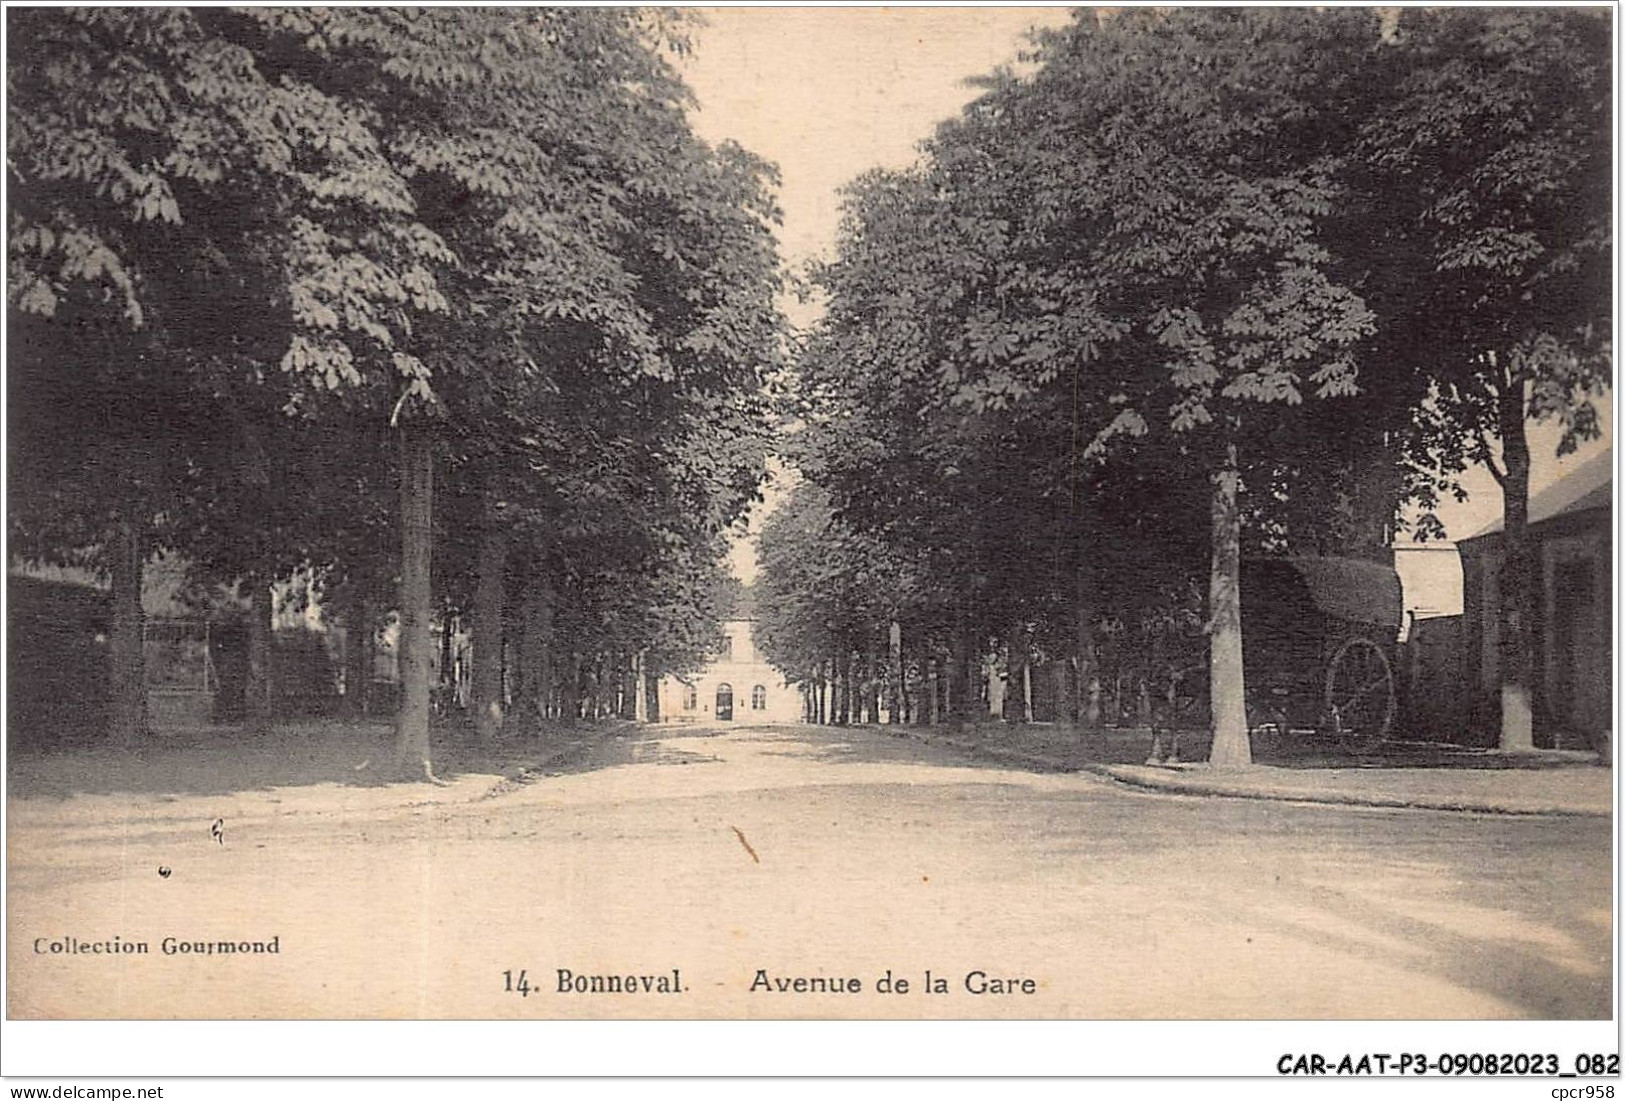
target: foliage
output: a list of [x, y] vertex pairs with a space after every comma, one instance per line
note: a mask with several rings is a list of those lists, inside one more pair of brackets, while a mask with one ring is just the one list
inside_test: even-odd
[[75, 558], [107, 543], [110, 521], [140, 525], [149, 546], [174, 546], [216, 580], [314, 570], [328, 587], [379, 592], [400, 567], [391, 549], [401, 430], [434, 440], [442, 489], [435, 576], [442, 608], [466, 608], [473, 585], [471, 547], [489, 508], [509, 527], [513, 581], [569, 596], [556, 628], [588, 662], [648, 649], [671, 667], [693, 664], [709, 644], [722, 536], [755, 495], [769, 436], [763, 382], [780, 357], [772, 168], [737, 147], [710, 148], [687, 125], [688, 95], [666, 58], [683, 47], [682, 20], [622, 9], [64, 9], [9, 13], [10, 310], [13, 326], [12, 409], [24, 414], [11, 533], [30, 554]]
[[[788, 450], [809, 483], [794, 517], [775, 527], [763, 585], [789, 601], [811, 584], [827, 605], [869, 609], [868, 633], [891, 617], [911, 625], [928, 655], [1031, 643], [1049, 657], [1073, 652], [1085, 674], [1099, 626], [1152, 614], [1162, 592], [1188, 591], [1210, 551], [1208, 474], [1237, 456], [1242, 546], [1252, 553], [1386, 553], [1408, 500], [1430, 509], [1467, 461], [1497, 462], [1509, 387], [1529, 395], [1510, 416], [1558, 417], [1569, 430], [1564, 447], [1598, 430], [1588, 397], [1605, 386], [1609, 369], [1608, 20], [1596, 13], [1519, 10], [1380, 13], [1364, 9], [1134, 10], [1078, 13], [1069, 27], [1041, 36], [1025, 67], [987, 77], [982, 95], [924, 145], [913, 168], [865, 174], [849, 187], [837, 254], [813, 273], [829, 304], [797, 358], [802, 430]], [[775, 647], [787, 669], [805, 670], [826, 643], [811, 607], [786, 611]], [[894, 578], [850, 587], [867, 554], [899, 564]]]
[[1497, 442], [1502, 432], [1501, 394], [1519, 392], [1518, 421], [1555, 419], [1564, 426], [1560, 454], [1601, 432], [1591, 399], [1609, 386], [1612, 360], [1608, 286], [1613, 267], [1611, 229], [1611, 52], [1609, 19], [1597, 11], [1465, 10], [1404, 12], [1395, 44], [1381, 52], [1382, 78], [1393, 90], [1360, 128], [1357, 141], [1369, 188], [1383, 197], [1376, 228], [1382, 241], [1402, 241], [1377, 271], [1382, 280], [1404, 290], [1385, 311], [1387, 323], [1414, 341], [1431, 382], [1429, 456], [1448, 470], [1476, 461], [1504, 478]]

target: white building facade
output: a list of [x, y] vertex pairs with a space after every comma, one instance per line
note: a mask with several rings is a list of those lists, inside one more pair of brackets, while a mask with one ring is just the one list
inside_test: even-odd
[[764, 660], [753, 642], [753, 619], [733, 619], [722, 624], [726, 641], [722, 655], [707, 668], [687, 678], [664, 676], [659, 683], [659, 709], [661, 722], [794, 723], [804, 719], [801, 692], [786, 683], [778, 671]]

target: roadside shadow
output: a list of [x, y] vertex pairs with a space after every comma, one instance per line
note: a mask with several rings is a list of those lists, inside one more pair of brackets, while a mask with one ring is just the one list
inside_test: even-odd
[[[1606, 929], [1576, 941], [1595, 962], [1594, 968], [1577, 968], [1540, 949], [1529, 938], [1499, 933], [1492, 921], [1476, 936], [1449, 927], [1405, 914], [1349, 891], [1316, 885], [1304, 885], [1291, 892], [1294, 911], [1322, 914], [1324, 920], [1296, 920], [1257, 906], [1234, 910], [1231, 916], [1239, 928], [1268, 929], [1280, 936], [1344, 955], [1354, 975], [1375, 952], [1372, 941], [1399, 942], [1409, 947], [1405, 969], [1484, 994], [1513, 1008], [1515, 1016], [1539, 1019], [1608, 1019], [1612, 1007], [1612, 932]], [[1405, 1003], [1405, 1016], [1420, 1019], [1437, 1019], [1424, 1000], [1414, 999]], [[1494, 912], [1495, 897], [1473, 898], [1464, 890], [1455, 897], [1475, 910]], [[1584, 922], [1566, 922], [1570, 930], [1584, 929]]]
[[1599, 761], [1584, 753], [1560, 754], [1551, 752], [1522, 754], [1501, 753], [1496, 750], [1443, 743], [1394, 740], [1365, 749], [1351, 748], [1326, 737], [1304, 737], [1284, 738], [1255, 735], [1255, 758], [1258, 762], [1289, 769], [1409, 769], [1540, 770], [1597, 767]]
[[1032, 767], [1001, 760], [978, 747], [950, 739], [945, 728], [932, 728], [930, 733], [911, 726], [855, 724], [848, 727], [805, 725], [753, 730], [743, 740], [774, 747], [757, 750], [761, 754], [825, 764], [893, 764], [1009, 771], [1013, 768], [1030, 771]]
[[[382, 721], [315, 720], [277, 724], [263, 733], [232, 726], [197, 727], [161, 732], [141, 747], [75, 746], [9, 749], [6, 790], [11, 799], [65, 799], [78, 795], [200, 796], [328, 785], [375, 788], [423, 784], [423, 777], [397, 772], [394, 727]], [[583, 770], [632, 762], [634, 741], [612, 738], [614, 723], [513, 730], [491, 743], [482, 742], [466, 724], [449, 723], [432, 728], [430, 754], [436, 778], [449, 783], [470, 775], [506, 776], [557, 758]]]
[[628, 730], [602, 731], [584, 726], [577, 729], [577, 740], [550, 752], [535, 763], [521, 765], [525, 770], [523, 781], [528, 782], [541, 778], [580, 775], [617, 768], [642, 765], [677, 766], [720, 762], [724, 759], [716, 755], [667, 745], [668, 738], [657, 732], [649, 733]]
[[[802, 726], [786, 737], [796, 745], [784, 754], [837, 763], [897, 763], [948, 764], [968, 768], [1049, 772], [1075, 771], [1093, 764], [1144, 764], [1152, 750], [1154, 737], [1149, 730], [1109, 728], [1085, 733], [1076, 728], [1054, 724], [966, 723], [958, 727], [944, 723], [932, 726], [877, 724], [854, 724], [850, 726]], [[1161, 752], [1177, 751], [1181, 760], [1205, 759], [1208, 741], [1206, 734], [1159, 732]]]

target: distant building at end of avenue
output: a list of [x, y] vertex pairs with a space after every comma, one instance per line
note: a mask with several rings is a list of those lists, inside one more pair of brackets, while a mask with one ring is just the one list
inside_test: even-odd
[[794, 723], [803, 720], [803, 701], [800, 691], [786, 683], [779, 671], [765, 661], [754, 643], [754, 628], [756, 620], [751, 600], [739, 600], [731, 618], [723, 623], [724, 646], [714, 662], [696, 674], [687, 677], [665, 676], [659, 682], [659, 714], [662, 722]]

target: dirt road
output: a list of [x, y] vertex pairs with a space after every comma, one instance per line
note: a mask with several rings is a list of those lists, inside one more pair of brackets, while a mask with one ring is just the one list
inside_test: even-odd
[[8, 820], [10, 1012], [23, 1017], [541, 1017], [1606, 1018], [1611, 998], [1610, 852], [1607, 822], [1321, 807], [1133, 793], [1086, 775], [1035, 775], [868, 730], [739, 727], [723, 731], [667, 728], [609, 738], [531, 783], [468, 773], [450, 789], [307, 784], [191, 793], [148, 789], [13, 794]]

